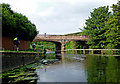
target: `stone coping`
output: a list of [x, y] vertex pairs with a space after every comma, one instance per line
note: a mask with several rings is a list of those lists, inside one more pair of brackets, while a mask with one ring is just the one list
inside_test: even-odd
[[15, 51], [0, 51], [0, 53], [8, 53], [19, 54], [23, 54], [21, 53], [26, 54], [44, 54], [41, 52], [29, 52], [17, 51], [19, 52]]

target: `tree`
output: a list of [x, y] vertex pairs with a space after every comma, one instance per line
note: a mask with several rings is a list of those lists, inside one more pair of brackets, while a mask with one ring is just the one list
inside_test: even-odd
[[108, 7], [105, 6], [103, 7], [96, 8], [92, 11], [94, 12], [91, 12], [91, 17], [90, 17], [87, 19], [85, 25], [86, 23], [86, 25], [83, 30], [83, 32], [87, 34], [88, 36], [89, 34], [89, 38], [90, 38], [87, 43], [88, 44], [90, 45], [90, 48], [102, 48], [105, 47], [101, 44], [104, 44], [100, 41], [105, 40], [105, 38], [104, 34], [105, 30], [104, 25], [105, 27], [105, 20], [106, 22], [109, 17], [111, 13], [109, 11], [108, 13], [109, 7], [107, 6]]
[[37, 34], [36, 26], [32, 23], [29, 21], [27, 17], [19, 13], [15, 12], [12, 10], [11, 9], [9, 4], [3, 4], [5, 3], [1, 4], [0, 5], [1, 7], [2, 5], [2, 32], [3, 36], [15, 37], [17, 36], [21, 39], [28, 40], [32, 41]]
[[104, 44], [108, 45], [105, 47], [108, 48], [117, 49], [115, 48], [120, 49], [120, 0], [115, 6], [113, 3], [112, 9], [113, 7], [112, 11], [113, 9], [113, 15], [109, 17], [108, 21], [105, 22], [105, 27], [107, 31], [105, 32], [106, 40], [105, 42], [104, 40]]

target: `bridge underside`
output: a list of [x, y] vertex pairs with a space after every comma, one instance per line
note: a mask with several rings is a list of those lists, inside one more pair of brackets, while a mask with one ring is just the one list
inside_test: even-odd
[[[85, 42], [87, 41], [75, 40], [65, 40], [67, 41], [63, 40], [65, 41], [62, 40], [60, 41], [61, 40], [57, 41], [50, 40], [52, 41], [48, 40], [36, 40], [39, 41], [44, 41], [56, 43], [55, 44], [56, 51], [60, 52], [65, 50], [65, 45], [67, 42], [74, 41], [79, 41], [79, 42], [83, 44], [81, 45], [85, 45]], [[83, 48], [84, 48], [84, 47], [83, 46]]]

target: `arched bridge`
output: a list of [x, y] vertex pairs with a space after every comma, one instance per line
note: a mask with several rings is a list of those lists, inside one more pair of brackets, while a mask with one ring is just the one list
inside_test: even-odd
[[67, 42], [74, 41], [88, 41], [89, 36], [83, 35], [37, 35], [33, 41], [34, 42], [39, 41], [43, 41], [54, 42], [56, 46], [56, 50], [59, 50], [64, 51], [65, 49], [65, 45]]

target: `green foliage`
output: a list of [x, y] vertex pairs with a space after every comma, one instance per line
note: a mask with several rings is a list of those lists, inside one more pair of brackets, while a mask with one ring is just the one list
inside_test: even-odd
[[[71, 41], [65, 44], [65, 49], [77, 49], [78, 47], [78, 45], [76, 41]], [[78, 53], [76, 51], [72, 51], [71, 53]]]
[[[83, 41], [69, 41], [71, 42], [67, 42], [65, 45], [65, 49], [83, 49], [83, 48], [85, 44], [85, 42]], [[86, 35], [86, 33], [82, 32], [77, 32], [77, 33], [65, 34], [68, 35]]]
[[51, 59], [56, 59], [56, 55], [53, 53], [49, 54], [47, 54], [45, 59], [48, 59], [46, 60]]
[[32, 44], [35, 43], [36, 45], [36, 50], [42, 50], [46, 49], [51, 50], [55, 50], [55, 44], [51, 42], [40, 41], [38, 42], [31, 42], [31, 50], [32, 48]]
[[107, 7], [105, 6], [103, 7], [96, 8], [92, 11], [94, 12], [91, 12], [91, 18], [90, 16], [88, 20], [87, 18], [85, 25], [86, 23], [86, 25], [83, 30], [83, 34], [84, 32], [87, 36], [88, 34], [90, 38], [87, 43], [90, 45], [90, 48], [104, 48], [104, 47], [101, 42], [103, 40], [105, 40], [105, 38], [104, 34], [105, 30], [104, 25], [105, 27], [105, 20], [106, 22], [110, 15], [110, 12], [108, 12], [109, 8], [107, 5]]
[[[82, 49], [86, 47], [84, 47], [86, 43], [83, 41], [71, 41], [65, 44], [65, 49]], [[69, 51], [71, 52], [67, 51], [69, 53], [81, 53], [81, 50], [80, 52], [78, 51]]]
[[106, 22], [105, 23], [105, 27], [107, 31], [105, 32], [106, 40], [105, 42], [104, 40], [104, 44], [108, 45], [106, 47], [106, 48], [110, 48], [115, 49], [115, 48], [120, 49], [120, 9], [119, 11], [120, 7], [120, 0], [117, 5], [114, 5], [114, 3], [112, 7], [113, 9], [113, 15], [109, 17], [108, 21]]
[[36, 27], [36, 26], [29, 21], [27, 17], [22, 15], [22, 14], [17, 13], [12, 10], [11, 9], [9, 4], [3, 4], [5, 3], [1, 4], [0, 5], [1, 7], [2, 5], [2, 29], [3, 27], [2, 32], [3, 36], [7, 36], [14, 37], [18, 36], [20, 39], [23, 39], [32, 41], [37, 34]]
[[108, 56], [88, 56], [87, 62], [86, 66], [87, 65], [88, 80], [88, 82], [92, 82], [90, 83], [96, 82], [100, 82], [98, 83], [102, 82], [109, 83], [111, 82], [112, 83], [116, 82], [114, 83], [119, 83], [120, 81], [119, 77], [120, 79], [120, 69], [119, 65], [120, 67], [119, 59], [120, 61], [119, 57], [111, 56], [106, 57]]
[[113, 13], [108, 12], [108, 5], [107, 7], [103, 6], [105, 7], [100, 7], [96, 9], [95, 8], [93, 12], [91, 12], [91, 17], [88, 17], [90, 18], [86, 20], [86, 25], [83, 30], [82, 30], [84, 34], [89, 35], [90, 38], [87, 43], [90, 45], [90, 48], [100, 48], [115, 49], [120, 49], [120, 9], [119, 11], [120, 7], [120, 2], [119, 0], [117, 4], [113, 4], [112, 9]]

